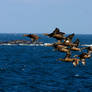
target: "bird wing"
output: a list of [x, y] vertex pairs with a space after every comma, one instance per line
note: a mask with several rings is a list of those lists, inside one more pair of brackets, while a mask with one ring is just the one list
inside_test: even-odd
[[74, 33], [66, 37], [66, 41], [68, 38], [68, 40], [72, 40], [75, 34]]
[[78, 47], [80, 42], [79, 39], [76, 39], [74, 43], [72, 44], [75, 44], [75, 47]]

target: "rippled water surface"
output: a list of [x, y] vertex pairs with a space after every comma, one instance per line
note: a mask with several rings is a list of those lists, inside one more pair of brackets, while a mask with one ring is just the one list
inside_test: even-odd
[[[58, 52], [53, 51], [53, 48], [51, 47], [37, 46], [0, 46], [0, 92], [92, 92], [92, 58], [85, 60], [87, 61], [86, 66], [81, 65], [81, 64], [76, 67], [73, 67], [72, 63], [67, 63], [59, 61], [57, 61], [55, 60], [61, 57], [64, 57], [65, 54]], [[23, 39], [22, 34], [0, 34], [0, 41], [17, 40], [15, 39], [25, 40], [29, 40], [28, 38], [24, 38]], [[92, 35], [76, 35], [74, 39], [79, 38], [81, 42], [81, 44], [92, 44]], [[40, 33], [40, 41], [46, 43], [51, 43], [57, 41], [54, 39], [43, 36]]]

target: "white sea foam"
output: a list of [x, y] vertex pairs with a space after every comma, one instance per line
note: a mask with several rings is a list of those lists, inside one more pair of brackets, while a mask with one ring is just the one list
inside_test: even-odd
[[[35, 44], [22, 44], [24, 43], [16, 44], [7, 43], [4, 43], [0, 44], [0, 46], [4, 45], [13, 46], [17, 45], [22, 46], [49, 46], [53, 44], [51, 43], [43, 43], [37, 44], [39, 43]], [[83, 46], [92, 46], [92, 44], [82, 44], [84, 45], [80, 45]]]
[[83, 46], [92, 46], [92, 44], [82, 44], [84, 45], [80, 45]]
[[73, 75], [76, 77], [77, 77], [81, 76], [78, 74]]
[[16, 44], [4, 43], [5, 44], [0, 44], [2, 47], [2, 45], [13, 46], [13, 45], [16, 46], [14, 45], [25, 46], [47, 46], [53, 44], [51, 43], [47, 43], [35, 44]]

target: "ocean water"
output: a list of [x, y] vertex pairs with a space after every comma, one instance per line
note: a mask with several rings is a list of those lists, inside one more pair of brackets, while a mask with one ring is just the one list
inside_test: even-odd
[[[77, 67], [73, 67], [72, 63], [69, 63], [58, 61], [55, 60], [62, 57], [64, 57], [65, 54], [57, 51], [53, 51], [53, 48], [51, 47], [39, 46], [14, 46], [10, 45], [12, 46], [0, 46], [0, 92], [92, 92], [92, 58], [86, 60], [86, 65], [84, 66], [81, 64], [80, 63]], [[22, 34], [0, 34], [0, 41], [19, 40], [30, 40], [30, 39], [22, 36]], [[81, 45], [90, 45], [91, 47], [92, 41], [92, 35], [75, 35], [74, 40], [79, 37]], [[40, 38], [39, 41], [46, 43], [51, 43], [56, 42], [56, 40], [52, 38], [49, 38], [40, 34], [39, 33]], [[80, 53], [78, 52], [72, 52], [75, 54]]]

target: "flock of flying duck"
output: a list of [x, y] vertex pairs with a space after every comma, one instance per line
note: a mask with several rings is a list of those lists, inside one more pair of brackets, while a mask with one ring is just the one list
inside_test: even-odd
[[[72, 62], [73, 65], [76, 66], [79, 64], [80, 61], [84, 66], [86, 63], [86, 59], [90, 58], [92, 53], [92, 47], [91, 46], [87, 47], [80, 47], [82, 48], [78, 47], [81, 45], [79, 45], [80, 43], [79, 39], [76, 39], [73, 43], [72, 40], [75, 35], [74, 33], [71, 34], [66, 37], [65, 38], [65, 33], [63, 32], [59, 32], [61, 31], [57, 28], [55, 28], [55, 30], [51, 33], [50, 34], [44, 33], [43, 35], [53, 38], [54, 38], [58, 41], [57, 42], [52, 44], [48, 44], [47, 46], [51, 46], [56, 50], [62, 53], [62, 52], [67, 54], [66, 55], [64, 58], [60, 58], [56, 60], [58, 61], [71, 62]], [[36, 43], [38, 41], [39, 37], [38, 35], [32, 34], [24, 34], [23, 36], [31, 38], [31, 43]], [[80, 53], [81, 54], [77, 55], [72, 56], [73, 51], [79, 51]], [[24, 43], [30, 43], [30, 41], [22, 41]], [[22, 42], [19, 40], [17, 40], [16, 43], [20, 43]], [[83, 52], [84, 48], [86, 51], [87, 52]], [[13, 43], [14, 42], [15, 44], [14, 40], [13, 42], [10, 43]]]
[[[45, 33], [43, 35], [57, 39], [57, 42], [52, 44], [48, 44], [48, 46], [50, 46], [54, 47], [54, 49], [60, 52], [62, 52], [66, 53], [66, 56], [63, 58], [56, 59], [59, 61], [70, 62], [72, 62], [73, 65], [76, 66], [79, 64], [80, 61], [84, 66], [86, 63], [86, 59], [91, 57], [92, 49], [92, 47], [91, 46], [87, 47], [84, 47], [80, 48], [79, 45], [80, 42], [79, 39], [76, 39], [73, 43], [72, 40], [75, 35], [74, 33], [69, 35], [70, 36], [65, 37], [64, 35], [66, 34], [64, 32], [60, 32], [60, 31], [57, 27], [53, 32], [49, 34]], [[40, 38], [36, 35], [32, 34], [25, 35], [27, 34], [23, 35], [32, 39], [32, 42], [34, 42], [38, 40]], [[82, 52], [78, 55], [76, 55], [72, 56], [72, 51], [77, 51]], [[86, 51], [87, 52], [83, 52], [84, 48]]]

